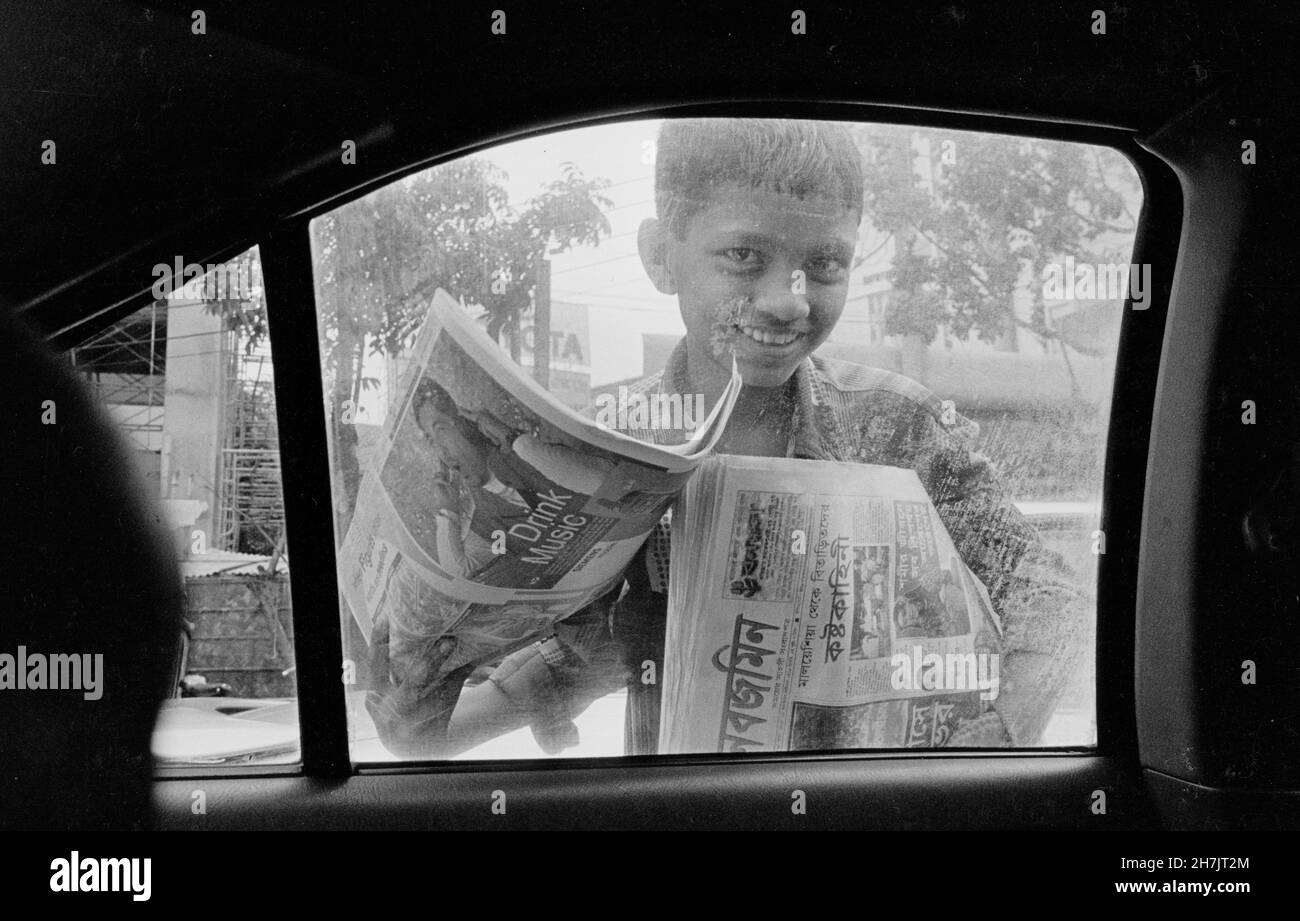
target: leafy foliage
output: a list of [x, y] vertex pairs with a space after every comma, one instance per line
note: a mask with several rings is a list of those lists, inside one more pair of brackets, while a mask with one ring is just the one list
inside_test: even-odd
[[586, 179], [574, 164], [564, 163], [563, 173], [517, 211], [510, 206], [501, 171], [485, 159], [471, 157], [457, 160], [394, 183], [321, 218], [317, 228], [318, 302], [327, 341], [326, 370], [341, 384], [357, 380], [366, 340], [375, 353], [398, 354], [406, 347], [422, 319], [430, 296], [439, 287], [486, 311], [494, 339], [531, 306], [538, 262], [549, 253], [563, 252], [579, 245], [595, 245], [611, 231], [602, 211], [612, 204], [598, 192], [606, 182]]
[[[1041, 282], [1045, 265], [1068, 256], [1091, 262], [1128, 260], [1119, 243], [1132, 234], [1137, 220], [1126, 204], [1136, 190], [1122, 188], [1134, 175], [1119, 153], [1105, 149], [996, 134], [963, 134], [956, 137], [932, 130], [872, 125], [857, 127], [858, 141], [866, 152], [866, 214], [878, 230], [893, 235], [895, 245], [886, 331], [933, 341], [941, 330], [960, 340], [976, 337], [992, 343], [1009, 337], [1017, 326], [1027, 327], [1042, 340], [1061, 338], [1046, 322]], [[1014, 309], [1018, 292], [1028, 292], [1027, 319]], [[1082, 343], [1067, 343], [1079, 351], [1089, 351]]]

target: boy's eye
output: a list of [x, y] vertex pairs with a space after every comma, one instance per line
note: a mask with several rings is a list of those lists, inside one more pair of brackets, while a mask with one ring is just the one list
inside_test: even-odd
[[755, 249], [748, 247], [733, 247], [722, 250], [722, 255], [732, 262], [739, 266], [748, 268], [761, 264], [762, 258], [760, 253]]
[[835, 255], [824, 255], [812, 258], [807, 264], [810, 272], [821, 280], [834, 280], [839, 278], [847, 269], [845, 262]]

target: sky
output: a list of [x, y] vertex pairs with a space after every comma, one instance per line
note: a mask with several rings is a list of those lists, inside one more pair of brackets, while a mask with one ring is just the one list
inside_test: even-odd
[[499, 146], [485, 156], [508, 173], [507, 187], [512, 205], [519, 208], [548, 182], [560, 176], [563, 162], [576, 162], [587, 177], [607, 179], [610, 184], [605, 194], [613, 203], [607, 214], [612, 233], [598, 245], [552, 256], [552, 300], [586, 303], [592, 348], [591, 361], [593, 387], [640, 373], [642, 333], [685, 334], [675, 299], [658, 293], [645, 275], [637, 251], [637, 231], [641, 221], [654, 215], [652, 146], [660, 124], [659, 120], [609, 124], [558, 133]]

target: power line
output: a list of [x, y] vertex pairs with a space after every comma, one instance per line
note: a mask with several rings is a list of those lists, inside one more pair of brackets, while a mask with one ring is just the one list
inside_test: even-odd
[[597, 266], [620, 261], [631, 258], [639, 258], [640, 252], [631, 252], [622, 254], [605, 259], [587, 263], [577, 266], [559, 270], [552, 270], [552, 276], [582, 271], [586, 271]]

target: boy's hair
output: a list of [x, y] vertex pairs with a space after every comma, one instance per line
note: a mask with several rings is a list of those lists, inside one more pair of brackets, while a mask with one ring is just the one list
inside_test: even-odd
[[655, 198], [658, 216], [679, 240], [684, 237], [688, 219], [707, 205], [714, 189], [720, 186], [763, 187], [802, 198], [815, 194], [830, 195], [861, 216], [863, 205], [863, 180], [861, 156], [846, 126], [832, 122], [774, 119], [699, 118], [664, 121], [660, 130], [656, 149]]

